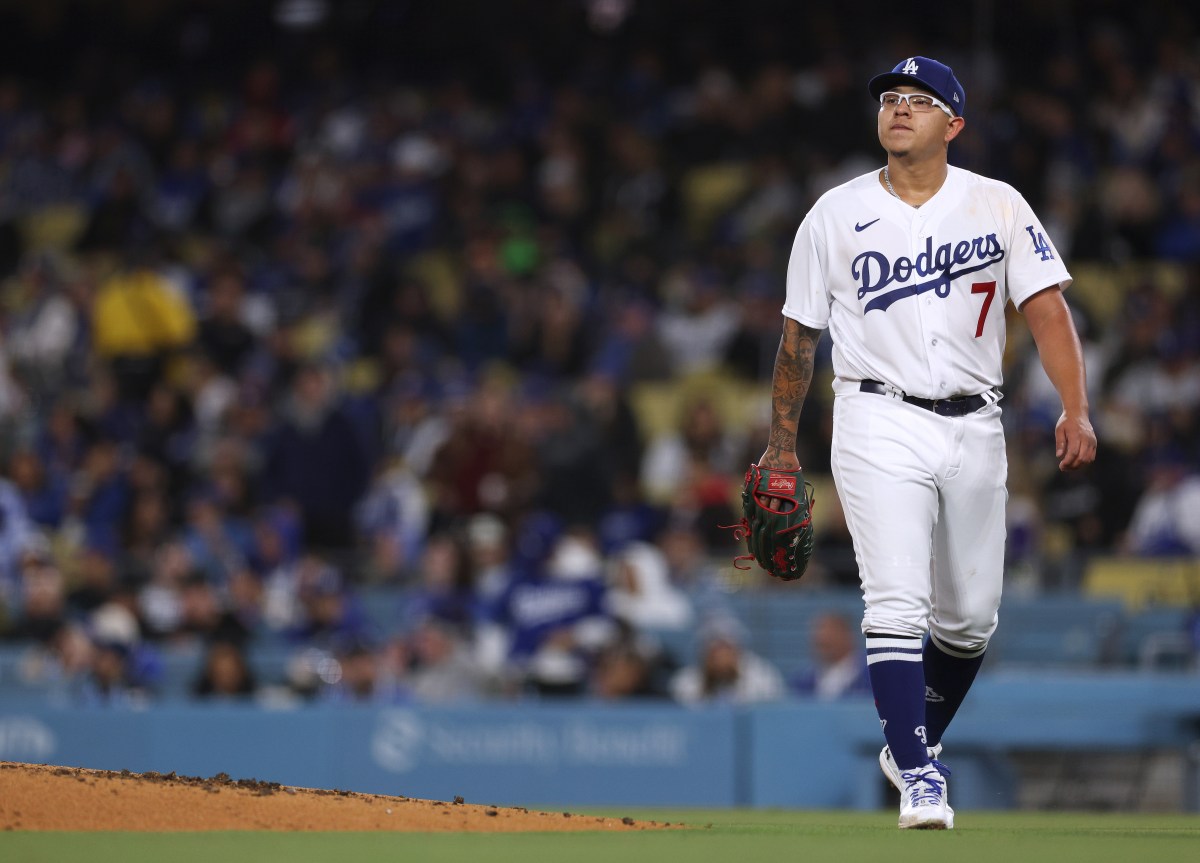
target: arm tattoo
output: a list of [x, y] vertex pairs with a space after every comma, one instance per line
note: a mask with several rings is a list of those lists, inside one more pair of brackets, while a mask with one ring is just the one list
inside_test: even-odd
[[795, 452], [798, 423], [802, 407], [812, 381], [816, 345], [821, 331], [809, 328], [789, 318], [785, 318], [784, 329], [778, 348], [773, 375], [772, 412], [768, 448], [775, 455]]

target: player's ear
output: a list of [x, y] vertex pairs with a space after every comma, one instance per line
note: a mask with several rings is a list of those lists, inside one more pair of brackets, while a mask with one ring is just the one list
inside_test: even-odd
[[944, 139], [945, 143], [948, 143], [956, 137], [961, 132], [965, 125], [965, 119], [961, 117], [954, 117], [949, 120]]

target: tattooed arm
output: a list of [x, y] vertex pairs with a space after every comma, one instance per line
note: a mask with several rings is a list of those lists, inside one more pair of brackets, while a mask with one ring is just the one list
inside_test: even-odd
[[783, 330], [774, 365], [771, 420], [771, 425], [767, 447], [759, 461], [760, 466], [784, 469], [795, 469], [800, 467], [796, 451], [797, 428], [802, 406], [810, 388], [813, 373], [815, 349], [821, 333], [785, 316]]

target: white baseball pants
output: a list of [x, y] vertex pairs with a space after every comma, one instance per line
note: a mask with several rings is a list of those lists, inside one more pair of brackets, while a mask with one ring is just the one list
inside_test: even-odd
[[943, 417], [893, 398], [871, 393], [851, 392], [835, 396], [831, 459], [833, 476], [852, 537], [864, 595], [863, 631], [922, 637], [929, 630], [943, 647], [973, 655], [984, 648], [996, 627], [1002, 587], [1004, 561], [1007, 459], [999, 405], [991, 405], [963, 417]]

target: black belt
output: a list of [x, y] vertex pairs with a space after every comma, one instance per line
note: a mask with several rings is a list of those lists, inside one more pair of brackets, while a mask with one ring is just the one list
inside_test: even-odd
[[929, 399], [907, 395], [886, 386], [882, 382], [871, 380], [863, 380], [860, 384], [860, 392], [885, 395], [899, 394], [903, 401], [941, 416], [958, 417], [976, 412], [989, 403], [984, 395], [960, 396], [942, 399]]

